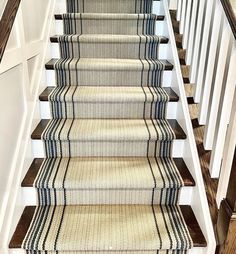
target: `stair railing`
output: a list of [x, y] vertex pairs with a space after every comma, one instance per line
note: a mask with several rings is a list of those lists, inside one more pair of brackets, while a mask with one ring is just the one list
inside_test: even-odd
[[219, 186], [217, 196], [217, 202], [219, 206], [221, 200], [225, 197], [231, 168], [233, 160], [234, 148], [236, 144], [236, 134], [235, 130], [236, 124], [235, 109], [236, 99], [235, 91], [236, 79], [236, 72], [235, 68], [236, 64], [236, 18], [235, 14], [236, 8], [236, 1], [232, 0], [203, 0], [199, 1], [189, 0], [177, 0], [177, 19], [180, 23], [180, 32], [183, 36], [183, 48], [186, 49], [186, 64], [190, 66], [190, 83], [192, 83], [195, 89], [194, 96], [195, 103], [199, 103], [199, 114], [198, 119], [200, 125], [205, 125], [204, 138], [204, 146], [205, 150], [212, 150], [210, 165], [210, 173], [213, 178], [219, 178]]
[[12, 29], [17, 13], [21, 0], [5, 0], [0, 3], [0, 62], [1, 62], [7, 43], [10, 36]]

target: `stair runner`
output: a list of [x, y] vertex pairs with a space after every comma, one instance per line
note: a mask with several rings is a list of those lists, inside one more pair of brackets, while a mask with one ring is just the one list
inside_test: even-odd
[[166, 108], [170, 97], [162, 87], [163, 62], [158, 59], [159, 42], [163, 39], [155, 35], [155, 15], [151, 14], [153, 0], [67, 0], [67, 13], [62, 15], [64, 27], [64, 35], [58, 36], [61, 58], [55, 64], [57, 87], [51, 92], [49, 99], [53, 119], [48, 124], [41, 137], [45, 145], [46, 157], [33, 184], [38, 192], [39, 205], [36, 209], [33, 219], [22, 246], [27, 252], [32, 254], [121, 253], [131, 254], [138, 253], [181, 254], [192, 248], [193, 243], [178, 204], [179, 194], [183, 181], [171, 156], [172, 145], [175, 135], [166, 118]]

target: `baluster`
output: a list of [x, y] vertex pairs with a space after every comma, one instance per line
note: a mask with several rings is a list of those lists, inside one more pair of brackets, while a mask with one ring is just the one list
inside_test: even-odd
[[216, 73], [213, 91], [212, 97], [212, 101], [208, 117], [204, 135], [204, 146], [206, 150], [211, 150], [213, 145], [214, 135], [215, 137], [216, 122], [219, 110], [219, 106], [220, 102], [221, 92], [223, 88], [224, 75], [227, 68], [228, 51], [229, 51], [231, 35], [232, 35], [231, 29], [229, 25], [227, 20], [225, 18], [224, 24], [221, 42], [220, 47], [218, 62], [216, 64]]
[[200, 105], [199, 116], [198, 121], [199, 119], [199, 124], [204, 125], [206, 124], [207, 116], [209, 105], [210, 99], [210, 95], [213, 83], [213, 77], [216, 59], [217, 59], [217, 49], [219, 42], [219, 41], [222, 36], [221, 31], [223, 16], [223, 12], [221, 4], [217, 1], [216, 3], [216, 7], [214, 17], [212, 32], [212, 36], [211, 37], [209, 54], [207, 67], [206, 70], [206, 77], [204, 81], [204, 86], [201, 98]]
[[169, 0], [169, 9], [172, 10], [176, 10], [178, 7], [178, 2], [177, 4], [178, 0]]
[[180, 22], [182, 10], [182, 0], [178, 0], [177, 16], [176, 18], [178, 22], [179, 20]]
[[190, 26], [189, 35], [188, 44], [186, 48], [186, 61], [187, 65], [191, 65], [190, 64], [192, 60], [193, 50], [194, 44], [194, 40], [196, 28], [197, 20], [197, 14], [199, 5], [199, 1], [195, 1], [193, 0], [192, 13], [191, 17]]
[[202, 39], [201, 51], [199, 63], [198, 73], [197, 82], [196, 81], [194, 100], [197, 103], [201, 102], [200, 101], [201, 96], [202, 88], [204, 84], [203, 80], [205, 73], [207, 65], [208, 59], [208, 52], [207, 52], [209, 40], [210, 40], [210, 26], [213, 16], [213, 12], [215, 5], [215, 0], [210, 0], [212, 1], [207, 1], [206, 13], [205, 17], [204, 28]]
[[197, 20], [197, 24], [196, 29], [197, 27], [194, 45], [193, 57], [192, 59], [190, 73], [190, 82], [195, 84], [198, 71], [199, 58], [201, 47], [201, 39], [202, 27], [204, 10], [206, 2], [205, 0], [201, 0], [199, 4], [198, 16]]
[[[228, 125], [233, 99], [235, 87], [236, 74], [235, 70], [236, 62], [236, 46], [234, 42], [234, 45], [230, 55], [231, 55], [230, 60], [227, 79], [225, 88], [222, 108], [221, 110], [219, 126], [215, 141], [214, 143], [211, 157], [210, 168], [211, 175], [214, 177], [219, 177], [220, 171], [220, 167], [223, 151], [223, 150], [225, 143], [225, 137]], [[233, 35], [231, 32], [231, 40], [233, 40]]]
[[[211, 157], [210, 168], [211, 175], [215, 177], [219, 177], [221, 161], [223, 152], [223, 150], [225, 143], [225, 138], [228, 124], [231, 110], [232, 106], [233, 99], [235, 87], [236, 75], [235, 69], [236, 63], [236, 51], [235, 44], [233, 49], [230, 53], [231, 57], [230, 58], [230, 62], [229, 66], [227, 79], [223, 98], [223, 102], [221, 111], [219, 115], [220, 120], [219, 121], [219, 125], [217, 135], [214, 141], [214, 143]], [[231, 32], [231, 40], [233, 40], [233, 36]]]
[[186, 20], [184, 29], [183, 38], [183, 48], [186, 49], [189, 36], [190, 19], [191, 18], [192, 6], [192, 0], [188, 0], [186, 14]]
[[180, 23], [180, 29], [179, 27], [180, 31], [180, 34], [183, 34], [185, 25], [186, 13], [187, 0], [182, 0], [182, 9]]
[[236, 89], [233, 94], [234, 98], [233, 100], [229, 124], [225, 141], [225, 143], [222, 162], [221, 170], [216, 198], [218, 207], [223, 198], [225, 198], [228, 184], [230, 175], [231, 168], [232, 166], [235, 148], [236, 142], [236, 93]]

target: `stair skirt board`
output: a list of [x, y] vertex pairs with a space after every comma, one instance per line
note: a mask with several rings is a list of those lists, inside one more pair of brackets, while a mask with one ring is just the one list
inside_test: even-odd
[[[167, 119], [171, 115], [175, 118], [179, 96], [163, 87], [171, 87], [171, 72], [174, 66], [165, 59], [168, 49], [163, 45], [168, 43], [168, 38], [155, 35], [158, 25], [156, 21], [164, 18], [152, 13], [153, 0], [76, 0], [66, 0], [67, 13], [56, 15], [56, 19], [62, 19], [63, 34], [51, 38], [53, 52], [57, 58], [46, 63], [48, 85], [54, 87], [41, 104], [41, 109], [49, 120], [41, 120], [32, 134], [33, 153], [36, 158], [45, 158], [27, 187], [22, 183], [25, 203], [38, 206], [26, 208], [10, 244], [10, 248], [21, 248], [30, 254], [126, 253], [181, 254], [192, 253], [195, 247], [206, 247], [206, 242], [190, 207], [180, 207], [179, 204], [190, 204], [195, 183], [182, 160], [182, 164], [174, 157], [181, 158], [183, 152], [186, 136], [181, 127], [175, 119]], [[188, 175], [182, 176], [183, 170]]]

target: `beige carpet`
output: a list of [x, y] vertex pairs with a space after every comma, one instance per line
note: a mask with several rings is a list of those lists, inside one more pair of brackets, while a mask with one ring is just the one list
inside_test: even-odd
[[172, 146], [175, 134], [166, 118], [169, 97], [162, 87], [162, 81], [165, 65], [158, 57], [162, 37], [155, 36], [156, 15], [151, 14], [153, 0], [67, 0], [67, 13], [63, 15], [64, 35], [57, 36], [61, 57], [53, 66], [56, 77], [56, 87], [49, 96], [52, 118], [40, 137], [44, 143], [46, 156], [34, 182], [38, 195], [38, 206], [22, 246], [28, 254], [77, 254], [84, 253], [132, 254], [136, 253], [151, 254], [184, 254], [194, 246], [178, 204], [181, 189], [184, 183], [172, 158]]

